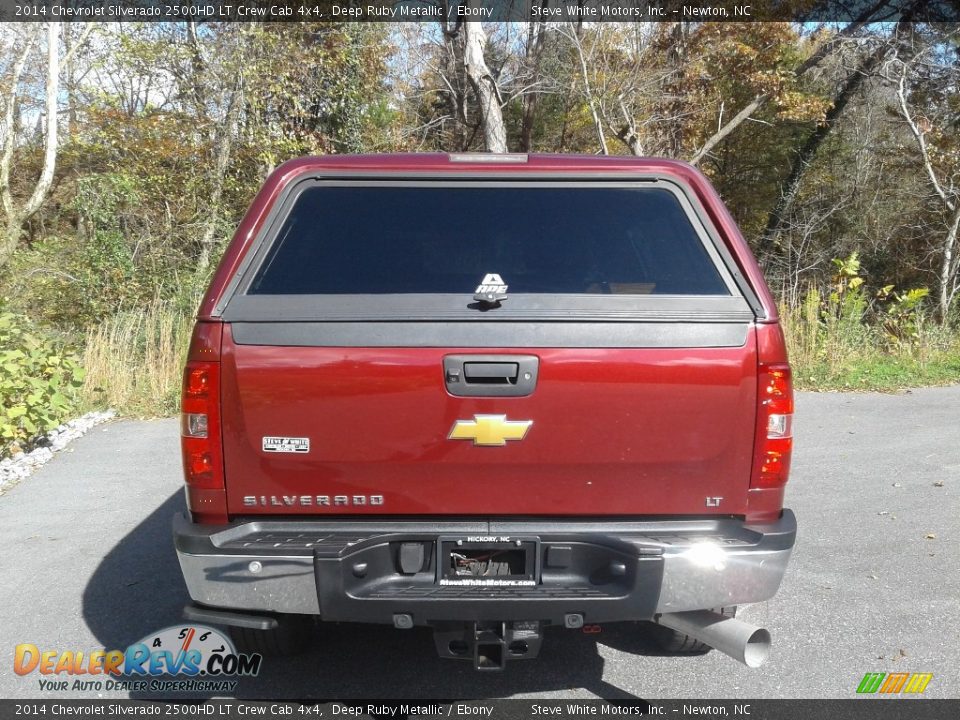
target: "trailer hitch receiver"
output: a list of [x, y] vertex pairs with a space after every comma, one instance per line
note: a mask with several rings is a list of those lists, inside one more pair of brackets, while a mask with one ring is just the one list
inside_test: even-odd
[[542, 641], [542, 623], [538, 621], [481, 621], [466, 623], [439, 623], [434, 625], [434, 641], [439, 655], [445, 658], [467, 660], [472, 660], [475, 668], [481, 671], [501, 671], [508, 660], [533, 659], [539, 654]]

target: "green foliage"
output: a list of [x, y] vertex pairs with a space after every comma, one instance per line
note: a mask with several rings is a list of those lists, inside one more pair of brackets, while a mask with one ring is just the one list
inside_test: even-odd
[[867, 308], [859, 259], [855, 253], [844, 259], [835, 259], [831, 262], [835, 269], [829, 292], [824, 296], [816, 286], [812, 286], [803, 297], [799, 307], [784, 307], [783, 319], [792, 358], [800, 358], [800, 365], [825, 364], [831, 368], [846, 361], [856, 350], [869, 342], [872, 330], [864, 321]]
[[[781, 316], [796, 383], [800, 389], [829, 390], [842, 389], [887, 390], [920, 385], [954, 383], [960, 375], [960, 341], [950, 329], [925, 321], [920, 301], [908, 312], [903, 306], [892, 312], [891, 306], [875, 308], [867, 313], [872, 322], [864, 322], [858, 310], [852, 318], [837, 315], [837, 308], [830, 300], [824, 301], [816, 288], [809, 290], [798, 307], [781, 306]], [[925, 293], [921, 288], [910, 297], [914, 299]]]
[[80, 215], [83, 221], [96, 230], [104, 228], [114, 228], [119, 224], [126, 209], [140, 202], [141, 194], [137, 179], [126, 173], [104, 173], [89, 175], [78, 179], [72, 206]]
[[864, 291], [864, 279], [861, 275], [861, 266], [858, 253], [854, 252], [845, 259], [836, 258], [831, 261], [836, 270], [832, 278], [833, 287], [823, 311], [823, 317], [828, 334], [832, 337], [841, 337], [845, 339], [862, 339], [864, 315], [867, 309], [867, 301]]
[[39, 239], [31, 248], [15, 256], [7, 292], [11, 297], [11, 307], [40, 321], [77, 332], [125, 307], [139, 306], [148, 301], [171, 280], [170, 247], [164, 247], [164, 238], [155, 237], [142, 211], [146, 197], [140, 179], [126, 173], [96, 173], [79, 178], [76, 183], [75, 194], [65, 209], [75, 214], [77, 229], [74, 233], [55, 234]]
[[923, 324], [925, 320], [923, 302], [929, 295], [929, 288], [915, 288], [902, 293], [895, 292], [893, 285], [886, 285], [877, 292], [877, 300], [885, 301], [883, 307], [878, 312], [879, 320], [886, 334], [888, 341], [894, 345], [915, 344], [920, 341]]
[[384, 121], [392, 117], [386, 110], [383, 91], [386, 57], [390, 48], [383, 29], [374, 24], [281, 23], [243, 29], [244, 55], [235, 61], [243, 64], [248, 110], [248, 139], [245, 150], [257, 155], [260, 163], [272, 166], [293, 156], [314, 153], [355, 153], [370, 147], [381, 134]]
[[30, 328], [30, 322], [21, 316], [6, 312], [0, 315], [0, 455], [6, 454], [14, 445], [21, 446], [66, 420], [76, 407], [76, 391], [82, 385], [84, 373], [76, 356], [66, 352], [60, 344]]
[[815, 285], [809, 289], [798, 306], [781, 306], [781, 316], [798, 387], [812, 389], [857, 389], [888, 390], [916, 385], [956, 382], [960, 368], [960, 340], [950, 328], [930, 323], [925, 313], [924, 302], [930, 293], [926, 287], [898, 293], [891, 284], [880, 288], [870, 300], [867, 295], [863, 269], [857, 252], [831, 261], [834, 270], [828, 294], [824, 297]]

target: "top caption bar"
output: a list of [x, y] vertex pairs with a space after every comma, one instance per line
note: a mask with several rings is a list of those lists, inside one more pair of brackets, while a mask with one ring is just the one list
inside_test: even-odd
[[712, 2], [669, 0], [268, 0], [0, 0], [0, 22], [38, 22], [55, 21], [78, 22], [159, 21], [275, 22], [327, 21], [334, 22], [518, 22], [540, 21], [549, 22], [655, 22], [659, 21], [720, 22], [770, 21], [817, 22], [960, 22], [960, 3], [954, 0], [716, 0]]

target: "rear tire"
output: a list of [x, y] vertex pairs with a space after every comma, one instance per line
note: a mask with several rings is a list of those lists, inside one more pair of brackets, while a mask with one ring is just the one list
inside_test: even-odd
[[277, 627], [269, 630], [261, 630], [239, 627], [230, 627], [229, 632], [238, 652], [248, 654], [257, 653], [264, 656], [281, 657], [299, 654], [309, 647], [313, 638], [314, 624], [312, 616], [286, 614], [275, 616], [278, 622]]
[[[672, 654], [687, 655], [702, 655], [710, 652], [713, 648], [685, 634], [659, 624], [653, 624], [653, 638], [659, 648]], [[731, 606], [714, 610], [723, 616], [732, 618], [736, 616], [737, 606]]]

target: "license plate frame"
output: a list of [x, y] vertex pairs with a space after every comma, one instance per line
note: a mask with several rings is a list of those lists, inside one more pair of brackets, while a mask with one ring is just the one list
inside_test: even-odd
[[[444, 536], [437, 539], [436, 583], [440, 585], [453, 586], [497, 587], [534, 587], [540, 583], [540, 538], [535, 536]], [[474, 574], [464, 569], [458, 570], [453, 563], [453, 552], [475, 560], [486, 555], [509, 567], [509, 574]]]

